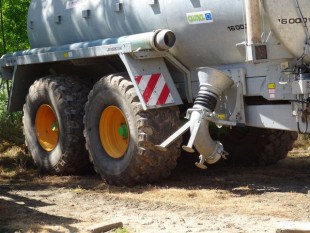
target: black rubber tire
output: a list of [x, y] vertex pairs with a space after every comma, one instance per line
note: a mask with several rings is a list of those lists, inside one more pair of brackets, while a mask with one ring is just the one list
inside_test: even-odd
[[[88, 88], [75, 79], [68, 77], [47, 76], [38, 80], [30, 87], [23, 110], [24, 114], [23, 118], [25, 142], [33, 158], [35, 163], [41, 171], [53, 174], [79, 174], [84, 173], [89, 170], [91, 166], [85, 146], [85, 140], [83, 136], [83, 124], [84, 106], [87, 99], [88, 92]], [[42, 104], [47, 104], [52, 107], [57, 117], [59, 125], [59, 138], [56, 146], [53, 150], [49, 152], [43, 149], [39, 143], [36, 135], [35, 124], [35, 120], [38, 109]]]
[[229, 152], [229, 161], [236, 164], [247, 165], [271, 165], [276, 163], [280, 160], [286, 158], [289, 151], [293, 149], [294, 143], [298, 136], [299, 135], [295, 132], [280, 130], [264, 129], [249, 127], [240, 128], [235, 126], [226, 136], [218, 138], [223, 144], [226, 151]]
[[[129, 186], [140, 183], [151, 183], [163, 178], [167, 177], [176, 166], [176, 161], [180, 154], [180, 147], [181, 139], [177, 141], [169, 147], [167, 151], [163, 152], [156, 149], [155, 145], [159, 144], [163, 141], [180, 126], [179, 117], [179, 109], [176, 107], [163, 108], [144, 111], [135, 91], [134, 87], [127, 74], [116, 74], [104, 77], [95, 84], [92, 91], [90, 92], [86, 106], [84, 121], [85, 128], [84, 133], [86, 140], [86, 146], [97, 173], [110, 184]], [[100, 117], [105, 108], [110, 106], [116, 106], [123, 112], [128, 124], [130, 135], [129, 146], [123, 157], [116, 159], [108, 155], [101, 143], [99, 133], [99, 126]]]

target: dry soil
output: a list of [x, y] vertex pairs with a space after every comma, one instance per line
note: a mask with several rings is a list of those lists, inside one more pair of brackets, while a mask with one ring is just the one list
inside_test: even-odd
[[108, 224], [122, 221], [126, 229], [122, 232], [239, 232], [275, 232], [279, 226], [286, 222], [310, 222], [310, 156], [302, 150], [295, 150], [290, 156], [276, 165], [263, 168], [255, 167], [246, 168], [228, 165], [210, 167], [205, 171], [201, 171], [195, 168], [192, 163], [180, 165], [168, 179], [154, 185], [139, 186], [131, 188], [110, 186], [106, 184], [96, 175], [82, 177], [78, 176], [67, 176], [63, 177], [47, 176], [15, 180], [2, 178], [0, 186], [0, 232], [86, 232], [88, 227], [98, 223]]

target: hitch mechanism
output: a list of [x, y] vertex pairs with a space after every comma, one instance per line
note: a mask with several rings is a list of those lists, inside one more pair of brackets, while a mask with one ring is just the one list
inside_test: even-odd
[[194, 103], [193, 108], [187, 110], [187, 114], [186, 118], [190, 120], [160, 145], [156, 146], [161, 150], [164, 150], [178, 138], [182, 135], [190, 128], [191, 135], [187, 145], [181, 147], [186, 151], [192, 153], [194, 152], [193, 145], [200, 154], [200, 161], [194, 164], [203, 170], [207, 168], [204, 163], [212, 164], [217, 162], [221, 158], [226, 158], [227, 153], [224, 149], [222, 144], [217, 141], [213, 141], [209, 133], [209, 123], [214, 116], [214, 111], [218, 101], [223, 91], [231, 87], [234, 82], [225, 74], [213, 68], [204, 67], [198, 69], [198, 74], [200, 85], [200, 89]]

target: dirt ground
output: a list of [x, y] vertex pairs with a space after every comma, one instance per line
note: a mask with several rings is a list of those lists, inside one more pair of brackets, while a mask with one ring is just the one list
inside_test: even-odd
[[287, 222], [310, 222], [310, 156], [302, 151], [295, 150], [290, 156], [276, 165], [265, 168], [252, 167], [248, 168], [227, 165], [211, 167], [205, 171], [198, 170], [191, 164], [179, 166], [168, 179], [154, 185], [139, 186], [132, 188], [107, 186], [97, 175], [83, 177], [77, 176], [71, 176], [61, 177], [51, 176], [20, 178], [16, 180], [2, 178], [0, 186], [0, 232], [85, 232], [89, 226], [99, 223], [107, 224], [121, 222], [125, 225], [122, 232], [275, 232], [276, 228]]

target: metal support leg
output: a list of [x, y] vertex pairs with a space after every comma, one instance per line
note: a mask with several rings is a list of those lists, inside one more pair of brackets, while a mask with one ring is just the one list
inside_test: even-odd
[[168, 138], [162, 143], [160, 145], [156, 145], [156, 148], [160, 150], [164, 151], [168, 150], [166, 148], [170, 145], [178, 138], [184, 134], [190, 127], [191, 123], [189, 120], [188, 122], [184, 124], [184, 125]]
[[196, 151], [192, 148], [194, 143], [199, 129], [201, 124], [201, 121], [196, 121], [194, 125], [194, 127], [191, 133], [191, 134], [188, 144], [185, 146], [184, 144], [182, 147], [184, 150], [190, 153], [194, 153]]

